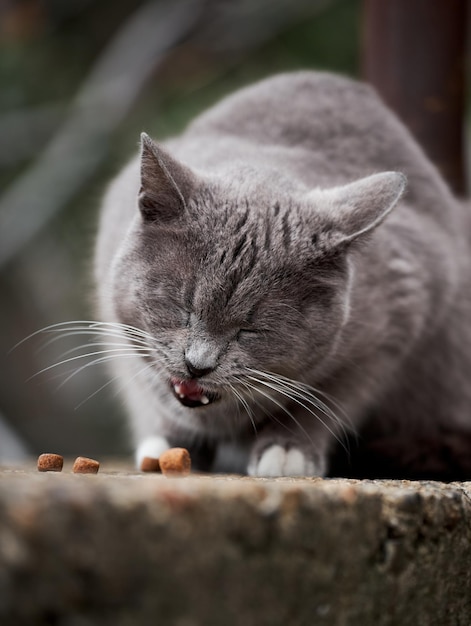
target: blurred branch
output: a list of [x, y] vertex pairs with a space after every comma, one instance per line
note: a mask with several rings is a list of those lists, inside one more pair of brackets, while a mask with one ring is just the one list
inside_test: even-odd
[[0, 167], [6, 166], [10, 167], [32, 158], [51, 136], [54, 130], [62, 123], [65, 116], [65, 108], [63, 104], [53, 103], [45, 105], [22, 109], [4, 113], [0, 116]]
[[77, 192], [92, 176], [108, 152], [108, 138], [129, 111], [157, 64], [167, 51], [189, 34], [201, 15], [203, 2], [192, 0], [167, 1], [165, 2], [150, 2], [137, 10], [107, 47], [79, 91], [68, 119], [33, 165], [10, 186], [0, 199], [0, 268], [13, 258], [35, 235]]

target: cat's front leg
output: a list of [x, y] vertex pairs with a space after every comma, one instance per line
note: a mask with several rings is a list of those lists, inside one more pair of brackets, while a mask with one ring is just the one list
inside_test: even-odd
[[137, 446], [135, 452], [135, 459], [136, 467], [140, 468], [144, 459], [147, 457], [154, 458], [159, 458], [163, 452], [172, 447], [168, 439], [162, 436], [148, 436], [140, 441]]
[[322, 446], [317, 447], [309, 442], [304, 442], [299, 438], [284, 435], [280, 433], [267, 433], [259, 436], [252, 449], [247, 470], [249, 475], [270, 477], [283, 476], [325, 476], [327, 469], [326, 453], [322, 452]]
[[141, 440], [136, 449], [135, 458], [137, 468], [140, 468], [145, 457], [157, 458], [168, 449], [174, 447], [183, 447], [189, 450], [192, 461], [192, 468], [196, 470], [205, 472], [210, 471], [214, 460], [215, 452], [215, 446], [206, 440], [192, 441], [188, 437], [162, 436], [151, 435]]

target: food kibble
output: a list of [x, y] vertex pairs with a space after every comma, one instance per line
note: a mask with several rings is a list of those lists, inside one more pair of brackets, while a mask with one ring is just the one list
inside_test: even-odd
[[140, 468], [142, 472], [161, 472], [159, 460], [160, 459], [151, 457], [143, 457]]
[[62, 456], [57, 454], [49, 453], [45, 453], [38, 456], [37, 467], [38, 471], [45, 472], [49, 471], [56, 472], [61, 472], [63, 468], [63, 464], [64, 460]]
[[188, 450], [184, 448], [170, 448], [160, 455], [159, 460], [160, 468], [163, 474], [169, 476], [186, 476], [190, 474], [191, 468], [191, 459]]
[[97, 474], [99, 469], [100, 463], [97, 461], [89, 458], [83, 457], [77, 457], [74, 463], [73, 468], [73, 473], [90, 474]]

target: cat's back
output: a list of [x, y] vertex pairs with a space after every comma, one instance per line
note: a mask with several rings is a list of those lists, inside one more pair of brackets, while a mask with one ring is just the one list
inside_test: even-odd
[[366, 102], [376, 99], [373, 91], [366, 85], [343, 77], [327, 73], [308, 71], [300, 71], [276, 75], [239, 90], [225, 98], [213, 107], [198, 117], [188, 128], [188, 134], [217, 133], [246, 137], [252, 140], [267, 143], [272, 142], [290, 145], [309, 144], [314, 138], [318, 141], [331, 136], [332, 129], [339, 131], [338, 120], [343, 115], [345, 119], [357, 117], [360, 124], [364, 121], [363, 108]]
[[384, 104], [373, 88], [359, 81], [327, 72], [299, 71], [274, 76], [239, 90], [225, 98], [195, 119], [175, 143], [170, 142], [170, 146], [180, 158], [191, 166], [211, 170], [225, 167], [225, 163], [235, 159], [263, 163], [280, 170], [284, 168], [298, 175], [304, 184], [312, 185], [336, 184], [383, 170], [402, 171], [408, 177], [408, 199], [419, 208], [440, 214], [444, 204], [451, 202], [450, 194], [437, 172], [404, 125]]

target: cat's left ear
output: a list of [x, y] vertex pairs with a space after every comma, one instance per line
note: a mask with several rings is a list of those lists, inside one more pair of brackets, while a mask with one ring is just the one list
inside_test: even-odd
[[159, 146], [146, 134], [141, 133], [141, 185], [138, 199], [139, 207], [144, 221], [168, 224], [181, 218], [184, 212], [187, 202], [196, 186], [196, 178], [191, 171], [168, 154], [164, 149]]
[[316, 189], [308, 193], [310, 201], [316, 206], [316, 217], [320, 222], [319, 226], [322, 232], [326, 234], [334, 247], [346, 245], [371, 232], [381, 223], [395, 206], [405, 190], [407, 179], [402, 173], [394, 172], [384, 172], [368, 176], [348, 184], [327, 189]]

